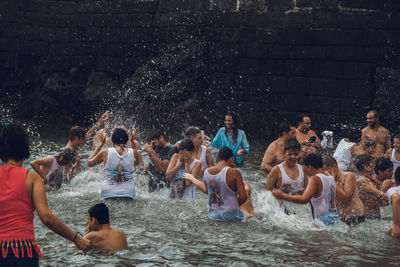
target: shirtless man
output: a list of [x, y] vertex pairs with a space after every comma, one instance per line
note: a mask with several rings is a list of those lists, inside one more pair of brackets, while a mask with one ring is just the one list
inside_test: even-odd
[[390, 134], [388, 130], [379, 124], [379, 118], [377, 110], [370, 110], [366, 116], [366, 120], [369, 125], [362, 130], [361, 143], [368, 139], [375, 141], [376, 145], [377, 144], [375, 157], [380, 157], [384, 156], [387, 150], [391, 147], [390, 140]]
[[214, 160], [211, 153], [210, 149], [207, 146], [203, 145], [203, 138], [202, 133], [200, 129], [194, 126], [189, 126], [185, 131], [185, 138], [187, 138], [192, 142], [194, 146], [194, 150], [192, 154], [193, 159], [198, 159], [201, 163], [200, 177], [203, 177], [206, 168], [214, 166]]
[[307, 204], [310, 200], [313, 212], [313, 216], [316, 221], [316, 225], [319, 226], [323, 223], [326, 226], [334, 226], [339, 219], [336, 210], [335, 200], [336, 194], [336, 185], [332, 176], [326, 175], [323, 166], [322, 157], [314, 153], [311, 153], [306, 156], [304, 160], [304, 169], [306, 173], [310, 178], [307, 187], [302, 195], [294, 195], [286, 194], [280, 190], [275, 190], [271, 193], [278, 199], [300, 204]]
[[105, 203], [100, 203], [93, 206], [89, 209], [88, 224], [87, 232], [84, 238], [90, 240], [93, 248], [100, 249], [100, 250], [117, 251], [126, 249], [127, 245], [126, 237], [123, 231], [117, 230], [110, 227], [109, 220], [109, 210]]
[[271, 172], [272, 168], [285, 160], [284, 155], [284, 145], [286, 141], [290, 139], [295, 138], [296, 128], [289, 123], [284, 122], [279, 125], [279, 134], [280, 134], [279, 138], [272, 142], [268, 147], [264, 155], [260, 168], [263, 171], [267, 172]]
[[65, 148], [62, 152], [55, 156], [51, 156], [44, 158], [35, 160], [30, 163], [31, 167], [38, 173], [44, 182], [46, 191], [52, 190], [56, 190], [60, 188], [64, 179], [64, 171], [66, 166], [71, 166], [75, 161], [75, 155], [74, 151], [70, 148]]
[[367, 140], [362, 141], [358, 144], [352, 146], [350, 150], [351, 155], [354, 157], [355, 157], [362, 154], [370, 155], [375, 158], [377, 145], [376, 146], [376, 142], [370, 139], [365, 139]]
[[386, 158], [388, 158], [392, 161], [393, 165], [393, 172], [394, 174], [396, 170], [399, 166], [400, 168], [400, 133], [399, 133], [395, 135], [393, 141], [393, 148], [389, 149], [386, 154]]
[[90, 128], [86, 134], [85, 131], [82, 127], [78, 126], [74, 126], [70, 129], [69, 134], [69, 140], [65, 148], [72, 148], [75, 153], [76, 158], [76, 162], [75, 166], [71, 167], [67, 167], [65, 170], [66, 175], [63, 182], [68, 182], [80, 172], [81, 168], [80, 157], [78, 152], [78, 148], [86, 142], [90, 138], [94, 136], [96, 132], [102, 125], [106, 121], [107, 121], [111, 113], [110, 111], [106, 111], [91, 129]]
[[296, 130], [296, 138], [302, 146], [302, 151], [305, 155], [316, 152], [316, 148], [317, 148], [321, 146], [321, 141], [313, 130], [311, 130], [311, 120], [309, 115], [304, 114], [300, 114], [298, 117], [298, 126]]
[[386, 194], [380, 191], [381, 185], [382, 187], [382, 182], [377, 179], [373, 176], [375, 165], [373, 156], [362, 154], [355, 157], [354, 164], [358, 171], [357, 183], [359, 187], [359, 194], [360, 198], [364, 205], [365, 209], [365, 215], [367, 219], [381, 219], [380, 211], [380, 207], [388, 205], [387, 201]]
[[389, 231], [392, 231], [392, 235], [397, 238], [399, 238], [400, 236], [400, 168], [399, 168], [395, 171], [394, 175], [395, 181], [395, 187], [390, 188], [387, 192], [387, 197], [389, 201], [392, 206], [393, 220], [393, 224]]
[[336, 160], [331, 156], [324, 156], [323, 160], [324, 164], [324, 169], [335, 179], [336, 187], [336, 206], [338, 210], [338, 214], [343, 222], [349, 225], [353, 226], [365, 221], [365, 208], [362, 202], [359, 197], [357, 182], [355, 175], [351, 172], [343, 172], [339, 170]]

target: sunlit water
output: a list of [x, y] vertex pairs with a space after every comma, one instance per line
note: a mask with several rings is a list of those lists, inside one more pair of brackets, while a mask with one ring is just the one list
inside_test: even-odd
[[[252, 199], [256, 212], [260, 213], [260, 218], [249, 220], [243, 223], [224, 223], [207, 220], [207, 196], [197, 190], [195, 201], [181, 201], [167, 199], [167, 191], [148, 193], [145, 186], [137, 186], [137, 200], [131, 203], [109, 202], [111, 226], [124, 231], [128, 239], [128, 249], [120, 252], [107, 253], [93, 250], [86, 256], [80, 251], [71, 247], [72, 243], [56, 235], [43, 225], [36, 215], [35, 222], [36, 235], [44, 256], [40, 262], [41, 266], [152, 266], [156, 265], [181, 266], [195, 265], [202, 266], [255, 266], [262, 265], [285, 266], [303, 265], [307, 266], [334, 265], [397, 265], [400, 261], [400, 241], [393, 239], [386, 231], [391, 225], [391, 207], [382, 208], [383, 219], [379, 221], [369, 221], [352, 228], [342, 225], [330, 228], [318, 229], [313, 224], [309, 207], [303, 205], [295, 215], [286, 216], [274, 198], [263, 190], [266, 178], [265, 174], [258, 169], [267, 143], [257, 147], [251, 146], [252, 152], [246, 159], [246, 165], [241, 170], [243, 177], [252, 186]], [[92, 147], [89, 143], [80, 149], [84, 171], [72, 180], [70, 184], [64, 184], [60, 190], [47, 193], [48, 204], [53, 212], [75, 231], [84, 232], [87, 223], [88, 209], [91, 205], [100, 202], [100, 192], [102, 177], [102, 167], [89, 170], [86, 166], [87, 159], [92, 151]], [[55, 155], [66, 142], [64, 131], [46, 131], [46, 134], [37, 134], [33, 142], [31, 160], [50, 155]], [[137, 176], [136, 185], [146, 177]]]

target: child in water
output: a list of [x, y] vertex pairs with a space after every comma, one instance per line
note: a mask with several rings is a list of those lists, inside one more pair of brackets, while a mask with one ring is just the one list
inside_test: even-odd
[[76, 157], [74, 151], [70, 148], [66, 148], [59, 154], [55, 156], [51, 156], [33, 161], [30, 164], [33, 169], [38, 173], [43, 180], [45, 184], [46, 191], [55, 190], [60, 188], [64, 179], [64, 171], [66, 166], [69, 166], [76, 162]]

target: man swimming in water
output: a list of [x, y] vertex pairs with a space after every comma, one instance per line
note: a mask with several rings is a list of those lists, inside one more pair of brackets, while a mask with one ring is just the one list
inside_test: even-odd
[[367, 219], [381, 219], [380, 211], [380, 207], [388, 205], [385, 193], [381, 192], [380, 189], [383, 183], [377, 179], [373, 176], [375, 165], [373, 156], [362, 154], [356, 157], [354, 161], [355, 166], [358, 171], [358, 176], [357, 181], [359, 188], [359, 194], [360, 198], [363, 203], [366, 210], [365, 215]]
[[375, 157], [380, 157], [384, 156], [387, 150], [391, 147], [390, 140], [390, 134], [387, 129], [380, 125], [378, 112], [375, 110], [370, 110], [366, 116], [366, 120], [369, 125], [362, 130], [361, 143], [368, 139], [375, 141], [376, 145], [376, 150]]
[[44, 182], [46, 191], [52, 190], [56, 190], [60, 188], [64, 179], [64, 171], [66, 166], [71, 166], [75, 161], [75, 155], [74, 151], [70, 148], [66, 148], [59, 154], [55, 156], [51, 156], [33, 161], [30, 164], [33, 169], [38, 173]]
[[260, 168], [263, 171], [267, 172], [271, 172], [272, 168], [285, 160], [284, 153], [284, 146], [286, 141], [290, 139], [295, 138], [296, 128], [288, 122], [284, 122], [279, 125], [279, 134], [280, 134], [279, 138], [272, 142], [268, 147], [264, 155]]
[[352, 172], [342, 172], [338, 167], [336, 160], [331, 156], [323, 156], [324, 169], [335, 179], [336, 187], [336, 203], [338, 214], [343, 222], [349, 225], [356, 225], [360, 223], [365, 221], [365, 208], [363, 202], [360, 200], [358, 190], [357, 180], [355, 176]]
[[251, 191], [250, 187], [245, 185], [239, 170], [233, 168], [233, 153], [231, 149], [225, 146], [218, 152], [217, 165], [206, 169], [204, 176], [203, 183], [190, 174], [186, 172], [184, 178], [190, 180], [199, 189], [204, 193], [208, 195], [208, 216], [211, 220], [222, 221], [230, 221], [234, 222], [241, 221], [249, 217], [257, 216], [253, 209], [251, 201]]
[[390, 202], [392, 206], [393, 222], [393, 224], [389, 231], [392, 231], [392, 235], [397, 238], [399, 238], [400, 236], [400, 168], [397, 168], [394, 174], [395, 180], [395, 187], [390, 188], [387, 192], [387, 197]]
[[309, 182], [307, 187], [302, 195], [293, 195], [287, 194], [279, 190], [275, 190], [271, 193], [278, 199], [300, 204], [307, 204], [310, 200], [313, 212], [313, 216], [319, 226], [321, 221], [325, 226], [332, 226], [339, 220], [339, 216], [337, 214], [335, 202], [336, 192], [336, 185], [332, 176], [327, 176], [323, 168], [323, 162], [321, 156], [311, 153], [306, 156], [304, 160], [304, 169], [307, 175], [310, 177]]
[[300, 114], [298, 117], [298, 126], [296, 130], [296, 135], [295, 133], [296, 138], [302, 146], [302, 150], [305, 155], [315, 152], [317, 148], [321, 146], [321, 141], [313, 130], [311, 130], [311, 120], [309, 115], [305, 114]]
[[123, 231], [114, 229], [110, 227], [109, 216], [109, 211], [107, 206], [103, 203], [99, 203], [91, 207], [88, 211], [89, 214], [88, 219], [88, 225], [87, 232], [84, 237], [85, 238], [91, 241], [92, 247], [98, 249], [102, 250], [115, 251], [123, 250], [127, 248], [127, 242], [125, 234]]

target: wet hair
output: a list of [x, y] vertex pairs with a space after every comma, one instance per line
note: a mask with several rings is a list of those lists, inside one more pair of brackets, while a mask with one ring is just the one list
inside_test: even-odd
[[181, 141], [179, 145], [178, 151], [185, 150], [192, 152], [194, 150], [194, 146], [192, 141], [188, 139], [185, 139]]
[[282, 136], [284, 132], [285, 133], [289, 133], [291, 129], [289, 128], [293, 127], [293, 125], [287, 122], [283, 122], [281, 123], [280, 123], [278, 128], [279, 136]]
[[219, 150], [218, 155], [219, 160], [222, 160], [226, 161], [230, 159], [232, 156], [233, 158], [233, 153], [231, 149], [225, 146], [224, 146]]
[[290, 138], [292, 139], [287, 140], [284, 145], [284, 151], [290, 150], [291, 151], [299, 151], [301, 150], [301, 146], [299, 142], [294, 138]]
[[23, 126], [18, 123], [11, 123], [3, 127], [0, 133], [0, 157], [3, 162], [6, 162], [10, 159], [17, 161], [28, 159], [30, 155], [29, 146], [29, 137], [27, 131], [23, 127]]
[[90, 217], [93, 218], [98, 219], [96, 220], [100, 223], [98, 224], [109, 224], [109, 210], [105, 203], [99, 203], [89, 208], [88, 212]]
[[187, 138], [189, 138], [196, 135], [200, 133], [201, 135], [201, 131], [198, 127], [192, 126], [188, 127], [185, 131], [184, 136]]
[[354, 164], [356, 168], [358, 171], [362, 171], [365, 170], [366, 167], [369, 166], [374, 159], [371, 155], [363, 154], [359, 154], [361, 155], [357, 155], [354, 161]]
[[111, 139], [113, 144], [126, 144], [129, 138], [127, 133], [124, 129], [120, 128], [116, 128], [113, 133]]
[[399, 182], [400, 184], [400, 168], [397, 168], [394, 173], [394, 177], [398, 184]]
[[325, 155], [324, 157], [323, 155], [323, 164], [328, 167], [332, 167], [336, 165], [337, 167], [337, 162], [335, 158], [333, 156], [329, 155]]
[[366, 139], [363, 143], [366, 147], [376, 147], [376, 142], [370, 139]]
[[302, 123], [304, 121], [304, 117], [311, 117], [307, 114], [305, 113], [300, 113], [297, 118], [297, 120], [298, 124]]
[[400, 133], [397, 133], [394, 137], [394, 138], [399, 139], [400, 139]]
[[[225, 115], [231, 117], [233, 122], [232, 129], [232, 139], [233, 143], [236, 143], [237, 137], [238, 136], [239, 122], [236, 116], [228, 113], [228, 114]], [[228, 140], [228, 132], [229, 131], [225, 130], [225, 134]]]
[[65, 148], [67, 149], [62, 150], [62, 152], [56, 156], [57, 160], [62, 156], [62, 160], [59, 162], [57, 162], [61, 165], [65, 165], [63, 166], [70, 164], [71, 162], [74, 163], [76, 162], [76, 156], [74, 150], [70, 148]]
[[156, 132], [156, 133], [150, 136], [147, 141], [149, 142], [153, 140], [159, 140], [161, 136], [165, 136], [165, 133], [161, 132]]
[[304, 166], [310, 166], [316, 169], [318, 169], [323, 167], [323, 163], [322, 158], [320, 155], [313, 153], [311, 153], [306, 156], [304, 160]]
[[374, 170], [377, 175], [379, 171], [381, 171], [383, 172], [392, 167], [393, 167], [393, 164], [391, 160], [387, 158], [381, 157], [380, 157], [375, 160], [375, 166]]
[[85, 130], [82, 127], [78, 126], [72, 126], [69, 132], [69, 140], [72, 141], [77, 137], [78, 139], [85, 138], [86, 136]]
[[379, 114], [378, 111], [374, 110], [371, 110], [367, 113], [373, 113], [375, 118], [379, 118]]

